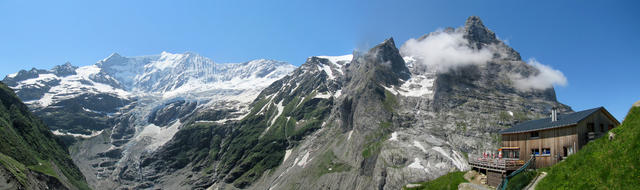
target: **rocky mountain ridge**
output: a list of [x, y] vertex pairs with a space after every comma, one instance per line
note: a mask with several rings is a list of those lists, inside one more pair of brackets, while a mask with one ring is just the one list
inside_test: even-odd
[[[159, 55], [131, 57], [124, 57], [115, 53], [93, 65], [79, 67], [73, 66], [68, 62], [63, 65], [59, 65], [50, 70], [32, 69], [28, 71], [24, 70], [7, 76], [3, 81], [15, 91], [22, 100], [60, 134], [88, 135], [110, 127], [106, 124], [111, 115], [122, 114], [121, 110], [139, 99], [157, 99], [158, 101], [184, 98], [197, 100], [226, 99], [237, 101], [248, 102], [265, 86], [285, 75], [295, 67], [286, 63], [272, 60], [255, 60], [243, 63], [218, 64], [209, 59], [194, 53], [174, 54], [164, 52]], [[62, 122], [59, 117], [71, 118]], [[88, 122], [94, 127], [84, 127]]]
[[[130, 92], [143, 92], [151, 95], [129, 100], [100, 135], [77, 143], [73, 157], [93, 187], [100, 189], [126, 188], [147, 189], [159, 188], [172, 189], [240, 189], [397, 189], [407, 183], [434, 179], [451, 171], [468, 169], [466, 159], [483, 151], [495, 149], [499, 141], [498, 131], [513, 123], [547, 115], [551, 107], [558, 107], [563, 112], [570, 112], [571, 108], [558, 102], [553, 88], [522, 90], [513, 81], [513, 75], [524, 77], [535, 76], [541, 71], [523, 61], [518, 53], [500, 40], [476, 17], [470, 17], [464, 26], [431, 33], [416, 39], [414, 43], [453, 42], [454, 49], [470, 55], [471, 59], [447, 59], [426, 57], [421, 50], [408, 52], [406, 44], [398, 49], [392, 37], [365, 52], [355, 52], [351, 55], [310, 57], [298, 68], [285, 74], [278, 69], [258, 69], [280, 74], [248, 72], [211, 66], [207, 60], [189, 55], [164, 55], [140, 58], [129, 58], [113, 55], [97, 64], [102, 70], [96, 73], [93, 82], [101, 81], [112, 88]], [[226, 94], [225, 98], [199, 99], [214, 89], [217, 94], [216, 86], [227, 78], [214, 75], [226, 71], [232, 76], [267, 78], [271, 81], [246, 98], [247, 91]], [[180, 98], [171, 98], [170, 93], [200, 87], [204, 93], [178, 93]], [[43, 71], [33, 70], [10, 76], [21, 79]], [[166, 65], [167, 61], [188, 64]], [[243, 86], [240, 82], [227, 86]], [[255, 69], [249, 61], [245, 66]], [[247, 101], [238, 104], [237, 98]], [[162, 96], [152, 95], [160, 91]]]
[[[139, 155], [145, 152], [154, 150], [169, 140], [179, 129], [187, 116], [192, 116], [200, 122], [217, 122], [240, 118], [248, 112], [247, 107], [263, 88], [289, 73], [296, 67], [283, 62], [262, 59], [241, 63], [218, 64], [209, 59], [194, 53], [174, 54], [164, 52], [160, 55], [131, 57], [124, 57], [115, 53], [93, 65], [80, 67], [75, 67], [68, 63], [49, 70], [40, 70], [22, 71], [8, 76], [4, 79], [30, 107], [40, 117], [47, 123], [56, 135], [68, 135], [85, 138], [71, 148], [74, 159], [92, 186], [109, 189], [117, 187], [118, 170], [129, 167], [136, 162]], [[197, 118], [207, 116], [206, 120]]]
[[[146, 187], [231, 189], [238, 188], [261, 189], [396, 189], [407, 183], [432, 179], [454, 170], [467, 170], [467, 156], [495, 149], [499, 141], [498, 131], [513, 123], [547, 115], [551, 107], [558, 107], [565, 112], [572, 111], [569, 107], [557, 102], [553, 88], [522, 91], [515, 87], [511, 75], [531, 76], [541, 71], [522, 61], [518, 53], [496, 38], [494, 33], [487, 29], [477, 17], [470, 17], [463, 27], [439, 31], [463, 36], [465, 46], [473, 51], [490, 50], [490, 59], [480, 64], [468, 64], [446, 70], [440, 70], [411, 55], [403, 55], [390, 38], [366, 52], [355, 52], [351, 56], [329, 57], [311, 57], [291, 74], [265, 88], [250, 106], [251, 112], [241, 120], [210, 124], [187, 122], [185, 130], [180, 130], [173, 139], [153, 153], [142, 156], [143, 160], [139, 168], [127, 170], [128, 175], [141, 177], [129, 178], [129, 185], [142, 184]], [[427, 40], [433, 33], [418, 39]]]

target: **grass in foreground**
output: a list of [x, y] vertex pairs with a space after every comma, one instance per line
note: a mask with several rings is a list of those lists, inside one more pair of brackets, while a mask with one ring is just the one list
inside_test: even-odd
[[466, 172], [462, 172], [458, 171], [459, 172], [452, 172], [431, 181], [419, 183], [422, 186], [410, 188], [403, 187], [403, 189], [408, 190], [457, 190], [460, 183], [462, 183], [469, 182], [463, 178], [465, 177], [463, 177]]
[[592, 142], [566, 160], [555, 165], [547, 170], [548, 174], [538, 185], [535, 189], [638, 189], [640, 183], [640, 107], [634, 107], [629, 112], [622, 125], [612, 130], [616, 135], [614, 140], [610, 141], [607, 135]]

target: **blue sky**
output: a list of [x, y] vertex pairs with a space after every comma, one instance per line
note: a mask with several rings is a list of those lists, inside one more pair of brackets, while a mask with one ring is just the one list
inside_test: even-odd
[[558, 99], [576, 110], [604, 106], [621, 121], [631, 105], [640, 99], [638, 76], [640, 68], [637, 57], [640, 52], [640, 14], [638, 1], [536, 1], [532, 3], [521, 1], [286, 1], [49, 1], [37, 2], [0, 0], [0, 76], [34, 67], [47, 69], [67, 61], [80, 66], [93, 64], [114, 52], [127, 56], [158, 54], [163, 51], [178, 53], [189, 51], [196, 52], [219, 62], [240, 62], [260, 58], [283, 60], [299, 66], [311, 55], [341, 55], [372, 46], [389, 37], [394, 37], [398, 46], [407, 40], [447, 26], [461, 26], [469, 15], [478, 15], [500, 38], [505, 40], [526, 59], [532, 58], [563, 72], [568, 80], [568, 86], [556, 87]]

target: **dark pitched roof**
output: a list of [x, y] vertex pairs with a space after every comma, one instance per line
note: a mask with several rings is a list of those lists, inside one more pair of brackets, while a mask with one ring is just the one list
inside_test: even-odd
[[558, 114], [558, 118], [556, 122], [552, 122], [550, 117], [536, 120], [532, 120], [521, 123], [514, 126], [510, 128], [500, 131], [500, 134], [506, 134], [527, 132], [540, 130], [554, 128], [562, 127], [576, 124], [594, 113], [599, 110], [605, 108], [601, 107], [597, 107], [599, 108], [595, 108], [567, 114]]

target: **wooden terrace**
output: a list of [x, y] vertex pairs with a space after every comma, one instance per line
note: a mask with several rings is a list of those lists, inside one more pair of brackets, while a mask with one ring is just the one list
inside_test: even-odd
[[483, 158], [476, 158], [478, 159], [473, 159], [469, 160], [469, 165], [476, 168], [480, 169], [489, 170], [502, 173], [505, 173], [509, 171], [513, 171], [518, 169], [526, 163], [522, 160], [516, 159], [504, 159], [506, 158], [501, 159]]

